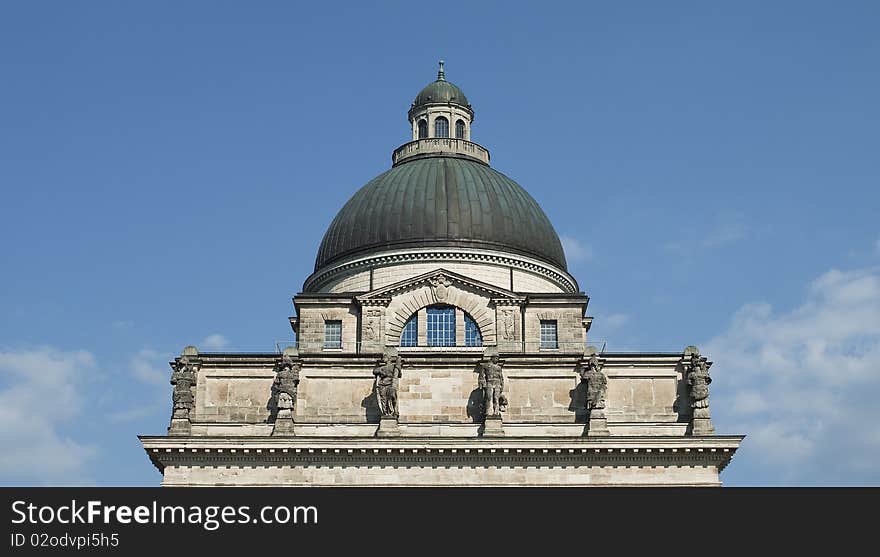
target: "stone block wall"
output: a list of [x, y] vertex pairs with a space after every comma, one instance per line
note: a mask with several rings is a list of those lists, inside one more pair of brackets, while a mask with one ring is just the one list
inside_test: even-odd
[[324, 351], [325, 329], [325, 321], [330, 320], [338, 320], [342, 322], [342, 352], [357, 352], [359, 317], [360, 309], [352, 299], [344, 300], [323, 301], [306, 303], [300, 302], [298, 314], [299, 319], [298, 344], [301, 353], [318, 352]]
[[[627, 427], [629, 431], [650, 431], [636, 424], [645, 424], [659, 431], [674, 431], [659, 425], [688, 422], [690, 406], [676, 355], [645, 357], [603, 355], [608, 382], [605, 412], [609, 423]], [[405, 363], [398, 393], [401, 424], [472, 424], [481, 422], [481, 394], [478, 388], [477, 364], [481, 355], [463, 353], [403, 354]], [[576, 372], [577, 356], [549, 356], [541, 354], [506, 354], [504, 358], [505, 391], [509, 404], [503, 418], [505, 424], [558, 425], [583, 423], [586, 418], [584, 388]], [[340, 356], [333, 359], [304, 357], [301, 371], [295, 418], [298, 424], [331, 424], [335, 426], [378, 423], [379, 413], [373, 389], [375, 356], [362, 355], [357, 357]], [[275, 355], [266, 355], [259, 364], [217, 366], [208, 355], [198, 375], [193, 419], [196, 424], [268, 424], [271, 413]], [[313, 434], [321, 435], [319, 427]]]
[[270, 414], [271, 389], [275, 376], [273, 368], [270, 364], [262, 369], [250, 367], [229, 367], [215, 368], [208, 366], [202, 367], [197, 377], [194, 413], [193, 419], [198, 422], [235, 423], [255, 423], [266, 422]]
[[586, 340], [585, 331], [583, 324], [583, 313], [582, 305], [575, 303], [543, 303], [539, 301], [530, 301], [525, 310], [525, 335], [527, 352], [540, 352], [545, 350], [540, 347], [540, 320], [553, 320], [557, 322], [557, 335], [560, 352], [583, 352]]

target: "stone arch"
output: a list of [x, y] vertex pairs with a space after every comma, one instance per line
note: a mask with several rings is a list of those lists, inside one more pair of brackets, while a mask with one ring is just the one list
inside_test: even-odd
[[411, 316], [426, 307], [439, 304], [454, 306], [466, 313], [474, 320], [480, 331], [484, 346], [496, 345], [495, 316], [494, 309], [490, 308], [491, 300], [487, 297], [460, 288], [455, 283], [446, 289], [446, 295], [440, 300], [432, 289], [427, 285], [402, 293], [394, 297], [388, 307], [386, 319], [387, 324], [385, 341], [386, 345], [397, 345], [399, 338], [404, 326]]

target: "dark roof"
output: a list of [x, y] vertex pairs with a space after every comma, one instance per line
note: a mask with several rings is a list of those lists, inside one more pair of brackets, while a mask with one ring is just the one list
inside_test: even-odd
[[445, 73], [443, 67], [442, 59], [439, 63], [438, 79], [424, 87], [415, 98], [411, 110], [424, 105], [435, 103], [451, 103], [460, 105], [472, 111], [469, 103], [466, 97], [460, 88], [445, 79]]
[[454, 103], [470, 109], [470, 105], [466, 97], [460, 88], [450, 82], [443, 80], [438, 80], [429, 84], [420, 91], [413, 103], [414, 108], [433, 103]]
[[328, 264], [349, 256], [406, 247], [468, 247], [494, 249], [528, 255], [566, 269], [566, 260], [559, 238], [546, 215], [534, 199], [518, 184], [503, 174], [480, 162], [462, 158], [440, 156], [407, 161], [376, 177], [355, 193], [334, 218], [323, 238], [316, 260], [315, 271]]

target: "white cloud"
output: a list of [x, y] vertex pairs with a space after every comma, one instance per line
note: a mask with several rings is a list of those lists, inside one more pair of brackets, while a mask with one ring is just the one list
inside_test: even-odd
[[717, 430], [750, 435], [736, 460], [747, 459], [764, 478], [754, 478], [754, 483], [880, 484], [880, 468], [865, 465], [880, 460], [880, 408], [873, 395], [880, 390], [880, 272], [877, 268], [849, 271], [829, 270], [810, 284], [803, 302], [793, 310], [781, 312], [764, 303], [746, 305], [735, 314], [727, 331], [710, 340], [704, 351], [716, 363], [711, 370], [716, 379], [712, 405]]
[[605, 316], [602, 320], [605, 329], [615, 329], [620, 327], [626, 324], [629, 320], [629, 316], [625, 314], [620, 313], [616, 313]]
[[210, 335], [203, 340], [200, 347], [209, 350], [221, 350], [225, 348], [229, 345], [229, 342], [223, 335], [214, 333]]
[[737, 219], [732, 221], [720, 222], [702, 239], [700, 243], [703, 247], [708, 248], [718, 247], [738, 241], [746, 237], [748, 231], [746, 225]]
[[[115, 412], [110, 414], [107, 418], [112, 422], [117, 423], [121, 422], [132, 421], [158, 414], [169, 409], [171, 399], [169, 394], [167, 398], [168, 402], [163, 401], [159, 401], [155, 404], [138, 406]], [[169, 391], [170, 394], [170, 386]]]
[[593, 251], [591, 247], [570, 236], [562, 235], [560, 238], [566, 257], [569, 262], [575, 262], [588, 261], [593, 258]]
[[131, 373], [139, 380], [145, 383], [155, 385], [165, 385], [169, 381], [170, 375], [170, 369], [166, 372], [167, 364], [163, 367], [159, 361], [159, 354], [153, 350], [143, 349], [132, 358], [130, 362]]
[[116, 330], [123, 330], [131, 328], [133, 325], [133, 321], [121, 320], [117, 320], [112, 322], [111, 327]]
[[70, 438], [62, 430], [64, 425], [81, 413], [84, 401], [80, 388], [92, 379], [97, 367], [93, 355], [85, 351], [60, 351], [47, 346], [15, 351], [0, 351], [0, 443], [3, 447], [0, 457], [0, 483], [18, 482], [36, 484], [78, 484], [88, 481], [88, 464], [98, 452], [96, 446]]
[[135, 380], [152, 387], [153, 390], [142, 392], [143, 396], [134, 406], [130, 400], [121, 409], [106, 415], [110, 421], [116, 423], [136, 420], [168, 411], [171, 403], [171, 388], [170, 383], [171, 369], [168, 363], [169, 358], [156, 351], [148, 349], [142, 349], [132, 356], [129, 362], [129, 371]]
[[690, 223], [690, 228], [685, 229], [685, 238], [668, 242], [663, 246], [666, 251], [682, 256], [692, 255], [695, 251], [715, 249], [734, 243], [747, 237], [750, 229], [740, 216], [727, 216], [723, 215], [716, 218], [715, 223], [704, 228], [695, 223]]

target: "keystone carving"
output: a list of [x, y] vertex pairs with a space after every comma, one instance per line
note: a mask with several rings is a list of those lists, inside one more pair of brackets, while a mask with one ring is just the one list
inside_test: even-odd
[[452, 285], [452, 281], [443, 274], [439, 274], [429, 279], [429, 280], [433, 293], [437, 301], [442, 302], [446, 301], [449, 293], [448, 289]]

